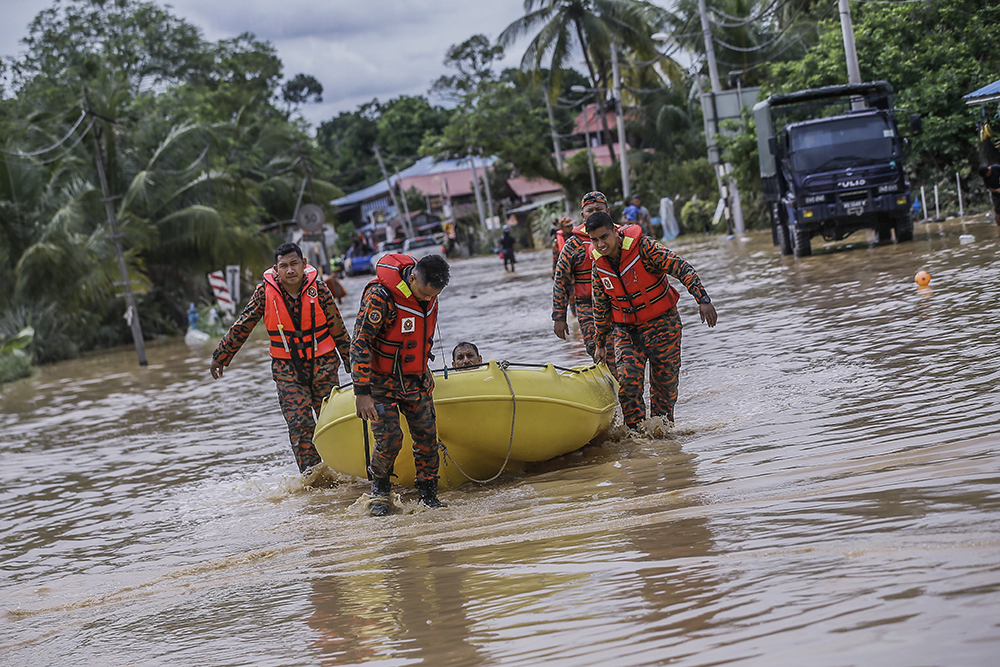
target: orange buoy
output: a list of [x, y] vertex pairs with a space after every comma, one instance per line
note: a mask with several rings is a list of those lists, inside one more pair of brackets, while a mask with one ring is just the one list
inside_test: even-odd
[[919, 287], [924, 287], [930, 284], [931, 278], [930, 274], [923, 270], [921, 270], [916, 273], [914, 280]]

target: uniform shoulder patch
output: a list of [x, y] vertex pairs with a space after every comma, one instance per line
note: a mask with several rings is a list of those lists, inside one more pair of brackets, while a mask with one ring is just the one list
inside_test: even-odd
[[373, 310], [368, 314], [367, 318], [370, 323], [377, 325], [382, 321], [382, 315], [378, 310]]
[[311, 286], [307, 289], [307, 295], [312, 298], [314, 298], [317, 296], [318, 292], [315, 286], [315, 285]]

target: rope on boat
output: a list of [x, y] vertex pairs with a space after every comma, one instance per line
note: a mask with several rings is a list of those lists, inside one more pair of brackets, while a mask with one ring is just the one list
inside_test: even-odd
[[484, 480], [474, 478], [465, 472], [451, 456], [443, 442], [439, 440], [438, 444], [439, 448], [453, 465], [458, 469], [461, 474], [471, 481], [483, 484], [490, 482], [498, 478], [504, 471], [509, 461], [512, 449], [516, 418], [516, 395], [511, 382], [507, 373], [507, 368], [511, 365], [509, 361], [504, 360], [496, 363], [503, 373], [508, 385], [512, 399], [512, 411], [511, 430], [507, 455], [504, 462], [497, 473], [493, 476]]

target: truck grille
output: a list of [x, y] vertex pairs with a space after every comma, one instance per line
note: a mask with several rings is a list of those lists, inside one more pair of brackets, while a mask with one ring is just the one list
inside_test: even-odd
[[867, 198], [868, 195], [867, 190], [857, 190], [853, 191], [844, 192], [840, 193], [840, 197], [841, 201], [855, 201], [868, 199]]

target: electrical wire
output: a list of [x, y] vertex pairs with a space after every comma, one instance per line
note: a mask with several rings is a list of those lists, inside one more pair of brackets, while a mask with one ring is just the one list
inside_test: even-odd
[[90, 131], [97, 119], [92, 119], [86, 129], [74, 142], [67, 150], [55, 157], [44, 161], [21, 163], [8, 161], [5, 157], [1, 158], [6, 165], [11, 166], [41, 166], [52, 163], [61, 159], [67, 155], [76, 148], [82, 140]]
[[46, 153], [58, 148], [70, 138], [87, 116], [86, 111], [82, 111], [80, 117], [74, 125], [65, 136], [56, 143], [46, 148], [31, 152], [9, 151], [0, 149], [0, 153], [17, 157], [32, 157]]
[[773, 38], [762, 44], [751, 47], [740, 47], [729, 44], [718, 38], [713, 38], [714, 42], [730, 50], [740, 52], [752, 52], [762, 50], [774, 43], [779, 39], [790, 29], [795, 25], [795, 20], [805, 7], [809, 0], [804, 0], [786, 27], [779, 31]]
[[760, 12], [757, 16], [745, 17], [737, 17], [729, 14], [715, 7], [708, 7], [709, 10], [725, 18], [737, 22], [732, 24], [728, 24], [712, 20], [711, 23], [717, 26], [725, 28], [735, 28], [744, 26], [762, 19], [767, 15], [777, 11], [792, 1], [790, 0], [782, 0], [779, 6], [775, 6], [779, 0], [774, 0], [770, 6]]

